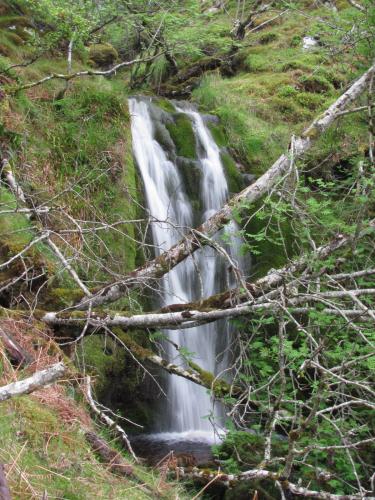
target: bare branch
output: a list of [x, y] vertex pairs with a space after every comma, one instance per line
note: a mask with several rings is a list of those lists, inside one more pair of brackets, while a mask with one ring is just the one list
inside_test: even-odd
[[158, 54], [146, 58], [136, 59], [129, 61], [122, 62], [118, 64], [107, 70], [85, 70], [74, 73], [64, 74], [57, 73], [53, 73], [37, 81], [26, 84], [15, 88], [15, 92], [22, 90], [26, 90], [45, 83], [52, 80], [57, 79], [67, 81], [77, 78], [85, 76], [109, 76], [115, 73], [121, 69], [127, 67], [129, 67], [135, 64], [147, 62], [151, 61], [161, 56], [164, 52], [159, 52]]

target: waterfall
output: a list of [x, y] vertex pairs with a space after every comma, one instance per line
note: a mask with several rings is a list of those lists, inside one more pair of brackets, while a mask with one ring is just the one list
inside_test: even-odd
[[[134, 155], [143, 180], [147, 206], [153, 221], [151, 225], [153, 242], [157, 255], [166, 250], [182, 237], [193, 224], [193, 219], [197, 216], [185, 190], [183, 181], [176, 161], [172, 161], [163, 148], [155, 138], [155, 129], [151, 113], [153, 105], [150, 100], [131, 98], [129, 104], [131, 115], [133, 146]], [[227, 264], [211, 247], [205, 247], [177, 266], [164, 277], [160, 286], [159, 305], [163, 306], [173, 303], [185, 303], [215, 294], [224, 286], [228, 286]], [[202, 431], [212, 432], [212, 420], [219, 423], [223, 421], [223, 409], [220, 404], [213, 405], [207, 390], [181, 377], [172, 374], [168, 379], [166, 390], [167, 399], [159, 430], [173, 432]], [[228, 187], [220, 157], [220, 150], [214, 140], [201, 115], [189, 105], [184, 103], [183, 107], [175, 103], [176, 112], [185, 114], [191, 122], [195, 136], [199, 168], [201, 172], [201, 185], [197, 186], [202, 208], [199, 216], [202, 222], [220, 208], [228, 199]], [[193, 356], [193, 360], [204, 369], [215, 374], [227, 367], [230, 332], [226, 321], [222, 321], [185, 330], [168, 330], [164, 332], [170, 341], [165, 344], [166, 353], [170, 361], [182, 363], [174, 344], [184, 347], [184, 352]], [[226, 230], [228, 238], [232, 238], [234, 248], [239, 242], [234, 234], [235, 227], [230, 225]]]

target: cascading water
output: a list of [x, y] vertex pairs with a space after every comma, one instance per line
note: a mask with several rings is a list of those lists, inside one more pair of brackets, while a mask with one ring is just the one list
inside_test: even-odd
[[[155, 138], [154, 126], [150, 112], [152, 105], [150, 100], [133, 98], [129, 102], [132, 122], [133, 152], [143, 179], [147, 205], [153, 220], [151, 226], [156, 255], [171, 247], [193, 224], [195, 214], [190, 200], [185, 191], [183, 181], [176, 162], [170, 161], [166, 152]], [[217, 293], [228, 280], [225, 261], [210, 247], [197, 251], [195, 256], [178, 265], [163, 278], [160, 290], [160, 305], [188, 302]], [[188, 433], [202, 431], [212, 434], [212, 425], [210, 420], [220, 423], [223, 418], [223, 409], [218, 403], [213, 407], [207, 390], [181, 377], [173, 375], [168, 377], [166, 392], [168, 400], [159, 430], [166, 432]], [[228, 187], [220, 157], [220, 150], [213, 139], [201, 115], [185, 102], [183, 106], [175, 104], [176, 112], [182, 113], [191, 120], [196, 140], [198, 163], [201, 172], [200, 199], [202, 208], [199, 218], [203, 221], [222, 206], [228, 198]], [[225, 321], [214, 323], [185, 330], [170, 330], [164, 331], [171, 342], [167, 342], [165, 347], [169, 360], [174, 360], [179, 355], [173, 344], [183, 347], [203, 369], [215, 373], [227, 367], [228, 359], [226, 352], [228, 348], [230, 332]], [[234, 229], [231, 225], [226, 231], [229, 238]], [[238, 240], [233, 236], [231, 247], [238, 245]], [[211, 419], [202, 418], [210, 414]]]

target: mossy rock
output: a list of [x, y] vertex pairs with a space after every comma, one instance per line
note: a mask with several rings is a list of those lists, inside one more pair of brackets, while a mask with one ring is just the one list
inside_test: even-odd
[[89, 58], [96, 66], [101, 67], [106, 67], [111, 65], [115, 63], [118, 58], [118, 53], [116, 49], [110, 44], [106, 43], [107, 44], [94, 44], [89, 47]]
[[207, 127], [208, 127], [215, 142], [219, 147], [223, 147], [227, 146], [227, 141], [223, 127], [219, 124], [214, 122], [210, 120], [207, 120], [206, 123]]
[[[117, 412], [146, 427], [150, 426], [153, 420], [151, 391], [147, 391], [148, 383], [144, 379], [143, 370], [139, 370], [139, 366], [129, 354], [111, 339], [100, 336], [93, 336], [83, 339], [83, 352], [82, 359], [78, 351], [78, 364], [84, 362], [88, 372], [95, 376], [96, 381], [94, 386], [96, 397], [101, 403]], [[126, 422], [122, 422], [122, 424], [126, 429]], [[120, 339], [123, 332], [118, 332]], [[136, 399], [133, 394], [137, 394]]]
[[228, 185], [229, 190], [230, 194], [237, 193], [243, 189], [244, 185], [243, 177], [239, 171], [235, 162], [228, 152], [224, 151], [220, 152], [220, 157], [225, 170], [226, 177]]
[[159, 98], [153, 100], [153, 103], [164, 111], [165, 111], [168, 113], [174, 113], [175, 111], [175, 109], [171, 102], [167, 99]]
[[200, 213], [202, 209], [201, 204], [199, 193], [201, 184], [202, 172], [198, 162], [187, 158], [181, 157], [177, 157], [176, 161], [180, 175], [181, 175], [182, 179], [183, 186], [187, 195], [188, 195], [189, 199], [192, 204], [195, 213]]
[[168, 129], [163, 123], [157, 121], [153, 123], [154, 127], [154, 138], [162, 147], [167, 153], [169, 157], [175, 155], [176, 148]]
[[177, 113], [173, 115], [173, 123], [167, 123], [166, 126], [175, 145], [177, 155], [183, 157], [191, 159], [197, 159], [196, 142], [191, 120], [189, 118], [186, 114], [182, 113]]

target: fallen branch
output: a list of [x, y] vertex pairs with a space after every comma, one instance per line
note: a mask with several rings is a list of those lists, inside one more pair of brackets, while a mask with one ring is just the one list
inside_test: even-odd
[[63, 376], [66, 371], [65, 365], [61, 362], [56, 364], [55, 364], [48, 368], [40, 371], [35, 372], [32, 376], [20, 381], [9, 384], [0, 388], [0, 401], [4, 401], [12, 397], [30, 393], [54, 382]]
[[94, 452], [98, 454], [103, 462], [108, 465], [110, 471], [117, 473], [123, 476], [133, 476], [133, 468], [131, 464], [127, 463], [119, 452], [109, 447], [107, 443], [94, 432], [89, 431], [85, 433], [85, 437], [93, 449]]
[[191, 363], [192, 370], [169, 362], [155, 354], [152, 353], [144, 359], [168, 372], [169, 373], [182, 377], [198, 385], [205, 387], [213, 392], [216, 397], [220, 398], [226, 395], [235, 396], [240, 390], [236, 387], [232, 386], [227, 382], [220, 378], [216, 377], [211, 373], [203, 370], [198, 365]]
[[89, 290], [84, 284], [79, 277], [77, 273], [74, 269], [69, 263], [55, 243], [54, 243], [49, 236], [46, 241], [46, 242], [64, 266], [68, 271], [74, 280], [88, 298], [92, 295]]
[[[86, 309], [90, 303], [94, 307], [117, 300], [131, 288], [139, 287], [149, 280], [160, 278], [202, 246], [207, 245], [209, 240], [231, 220], [233, 211], [245, 201], [249, 203], [254, 203], [273, 188], [280, 178], [290, 170], [291, 162], [291, 154], [283, 154], [257, 181], [232, 198], [229, 203], [203, 223], [196, 231], [192, 230], [181, 240], [171, 248], [143, 266], [133, 271], [123, 281], [101, 288], [89, 301], [86, 297], [75, 306], [80, 309]], [[375, 66], [373, 66], [361, 77], [303, 132], [301, 137], [294, 139], [293, 161], [294, 162], [309, 150], [314, 142], [323, 134], [335, 120], [338, 113], [340, 113], [358, 97], [366, 88], [374, 72]]]
[[111, 429], [114, 429], [121, 439], [127, 449], [132, 456], [136, 463], [139, 463], [139, 460], [135, 454], [133, 450], [127, 435], [123, 429], [111, 418], [98, 408], [92, 396], [91, 385], [91, 380], [90, 376], [86, 376], [85, 381], [85, 392], [86, 398], [91, 408], [95, 414], [99, 417], [101, 421]]

